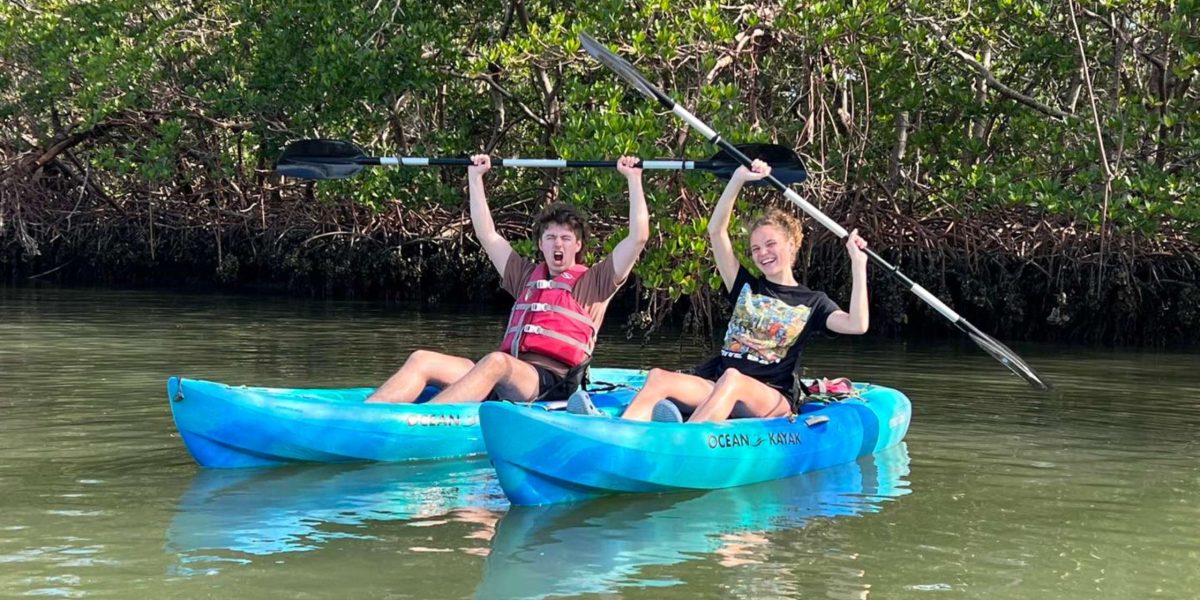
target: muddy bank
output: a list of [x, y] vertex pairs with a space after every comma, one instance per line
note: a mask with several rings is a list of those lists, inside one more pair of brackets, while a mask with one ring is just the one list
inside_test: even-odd
[[[158, 215], [151, 229], [148, 218], [90, 220], [80, 213], [69, 227], [24, 223], [25, 238], [10, 224], [0, 238], [0, 272], [7, 284], [46, 282], [65, 285], [97, 285], [264, 291], [314, 297], [373, 299], [405, 302], [504, 305], [507, 301], [491, 265], [468, 233], [470, 226], [461, 210], [426, 210], [420, 215], [374, 216], [372, 225], [355, 227], [331, 214], [356, 212], [352, 207], [323, 207], [320, 215], [297, 212], [285, 228], [279, 219], [226, 219], [216, 226]], [[990, 220], [916, 223], [882, 215], [859, 223], [882, 255], [982, 329], [1005, 340], [1036, 340], [1160, 346], [1193, 345], [1200, 326], [1200, 257], [1187, 242], [1176, 240], [1174, 249], [1129, 237], [1081, 233], [1069, 224], [1055, 224], [1030, 218], [1001, 224], [994, 214]], [[871, 267], [872, 329], [891, 336], [958, 335], [943, 318], [877, 268]], [[631, 335], [650, 325], [696, 323], [695, 315], [710, 313], [719, 328], [725, 309], [722, 300], [710, 294], [684, 300], [652, 317], [641, 313], [651, 293], [634, 282], [613, 303], [608, 326], [631, 325]], [[837, 299], [848, 297], [850, 280], [843, 248], [830, 235], [813, 232], [802, 255], [797, 277]], [[526, 235], [524, 214], [499, 214], [498, 223], [513, 240]]]

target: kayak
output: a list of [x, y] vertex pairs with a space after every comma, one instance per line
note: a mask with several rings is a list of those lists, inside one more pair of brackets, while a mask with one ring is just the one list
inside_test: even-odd
[[[167, 393], [175, 423], [186, 447], [199, 465], [214, 468], [258, 467], [303, 462], [328, 463], [449, 459], [484, 454], [485, 448], [479, 425], [480, 403], [430, 405], [423, 403], [439, 390], [428, 387], [416, 404], [390, 404], [364, 403], [373, 388], [323, 389], [301, 389], [235, 386], [209, 381], [172, 377], [167, 380]], [[596, 407], [614, 414], [628, 404], [645, 379], [645, 371], [592, 368], [589, 389]], [[530, 409], [546, 412], [564, 407], [566, 402], [536, 402]]]
[[855, 384], [856, 396], [828, 404], [809, 403], [798, 416], [767, 419], [738, 419], [715, 423], [669, 423], [630, 421], [602, 416], [588, 416], [533, 410], [510, 403], [487, 403], [479, 413], [486, 447], [503, 490], [513, 505], [538, 505], [577, 501], [614, 493], [653, 493], [733, 487], [784, 478], [849, 462], [900, 443], [906, 434], [911, 416], [911, 402], [900, 391], [877, 385]]

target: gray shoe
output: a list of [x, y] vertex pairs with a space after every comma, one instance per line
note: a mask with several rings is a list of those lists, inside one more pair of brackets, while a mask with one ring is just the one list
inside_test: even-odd
[[681, 412], [674, 402], [668, 399], [663, 399], [656, 403], [652, 410], [652, 421], [659, 422], [682, 423], [684, 420]]
[[568, 398], [566, 410], [572, 414], [590, 416], [603, 416], [606, 414], [597, 408], [592, 401], [589, 394], [585, 391], [581, 389], [575, 392]]

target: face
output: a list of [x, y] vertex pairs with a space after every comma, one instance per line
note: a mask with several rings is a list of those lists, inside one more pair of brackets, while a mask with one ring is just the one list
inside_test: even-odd
[[773, 225], [763, 225], [753, 231], [750, 237], [750, 250], [752, 258], [759, 269], [767, 276], [778, 275], [791, 270], [793, 265], [796, 252], [796, 248], [794, 244], [782, 229]]
[[539, 240], [539, 247], [552, 275], [556, 275], [575, 265], [577, 253], [582, 249], [582, 243], [570, 227], [563, 225], [552, 223], [547, 225]]

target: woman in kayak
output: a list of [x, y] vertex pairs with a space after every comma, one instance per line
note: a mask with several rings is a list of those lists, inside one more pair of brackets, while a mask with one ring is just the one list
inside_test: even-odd
[[750, 257], [763, 275], [755, 277], [737, 260], [728, 232], [733, 208], [743, 184], [759, 180], [770, 174], [770, 166], [756, 160], [750, 169], [741, 166], [731, 178], [712, 215], [708, 229], [718, 271], [734, 307], [720, 354], [687, 374], [653, 368], [645, 384], [624, 413], [623, 419], [682, 421], [681, 407], [691, 414], [687, 422], [721, 421], [731, 417], [775, 417], [789, 415], [797, 363], [803, 350], [813, 336], [825, 331], [856, 335], [867, 331], [869, 322], [866, 276], [866, 243], [854, 229], [844, 244], [851, 263], [852, 287], [849, 312], [842, 310], [825, 294], [797, 283], [792, 272], [803, 237], [798, 220], [779, 209], [771, 209], [751, 226]]
[[402, 367], [368, 398], [368, 402], [412, 403], [430, 383], [444, 388], [430, 403], [479, 402], [492, 395], [518, 401], [565, 399], [578, 389], [609, 301], [628, 276], [649, 237], [649, 216], [642, 185], [642, 171], [635, 157], [621, 157], [616, 168], [627, 179], [629, 194], [629, 232], [602, 261], [589, 268], [579, 263], [586, 238], [586, 224], [576, 208], [560, 202], [546, 207], [535, 220], [538, 247], [543, 260], [536, 264], [520, 256], [496, 230], [485, 196], [483, 175], [491, 166], [488, 155], [475, 155], [467, 172], [471, 219], [478, 240], [501, 277], [502, 287], [517, 299], [501, 347], [478, 361], [428, 350], [413, 351]]

